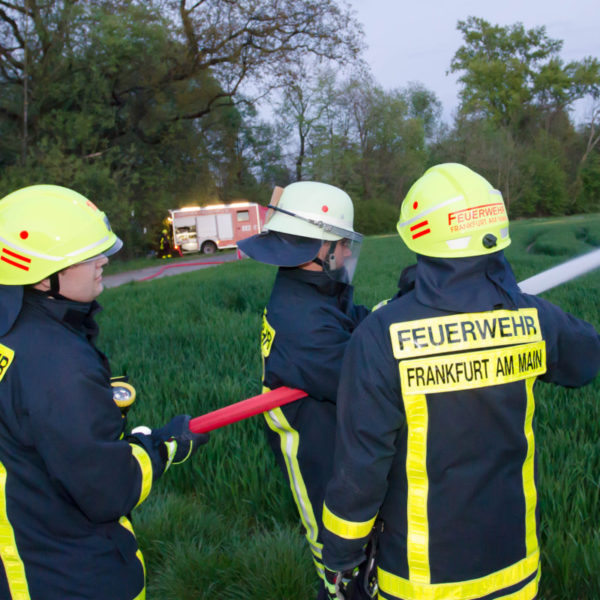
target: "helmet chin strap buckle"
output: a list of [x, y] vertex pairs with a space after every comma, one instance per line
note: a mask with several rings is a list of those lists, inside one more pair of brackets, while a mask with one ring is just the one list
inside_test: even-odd
[[53, 272], [49, 277], [50, 287], [48, 291], [48, 295], [55, 297], [60, 297], [60, 284], [58, 272]]
[[337, 269], [337, 262], [335, 252], [338, 242], [337, 240], [332, 241], [328, 250], [328, 259], [327, 266], [328, 264], [328, 269], [333, 271]]

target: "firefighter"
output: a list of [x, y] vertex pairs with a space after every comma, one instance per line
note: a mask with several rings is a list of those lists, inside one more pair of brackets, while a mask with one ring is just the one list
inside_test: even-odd
[[[309, 397], [265, 413], [268, 441], [291, 489], [319, 577], [323, 578], [321, 527], [321, 516], [326, 484], [331, 475], [336, 415], [336, 393], [343, 353], [353, 331], [368, 312], [366, 307], [354, 305], [351, 283], [363, 236], [353, 231], [353, 205], [349, 195], [334, 186], [317, 182], [296, 182], [284, 188], [278, 206], [269, 206], [274, 211], [263, 232], [238, 243], [239, 249], [255, 260], [279, 267], [268, 304], [264, 312], [261, 339], [263, 363], [263, 392], [282, 386], [303, 389]], [[326, 598], [323, 586], [319, 598]]]
[[158, 258], [172, 258], [172, 246], [170, 238], [167, 229], [163, 229], [159, 241]]
[[510, 244], [509, 225], [502, 197], [485, 179], [463, 165], [450, 163], [433, 166], [412, 186], [401, 207], [398, 230], [406, 245], [418, 255], [412, 285], [403, 284], [406, 292], [371, 314], [355, 332], [346, 351], [339, 387], [335, 463], [324, 506], [324, 559], [331, 598], [343, 597], [343, 588], [352, 581], [354, 568], [364, 559], [364, 542], [374, 524], [379, 531], [376, 561], [380, 600], [509, 598], [513, 600], [530, 600], [537, 596], [540, 573], [540, 558], [533, 422], [535, 380], [573, 388], [589, 383], [600, 369], [600, 338], [594, 328], [543, 299], [521, 292], [502, 250]]
[[107, 217], [82, 195], [61, 186], [36, 185], [13, 192], [0, 201], [0, 530], [3, 538], [0, 547], [0, 597], [22, 600], [62, 600], [69, 598], [128, 600], [145, 598], [145, 569], [128, 514], [148, 496], [154, 481], [172, 465], [188, 458], [207, 437], [189, 433], [187, 415], [180, 415], [160, 429], [127, 435], [120, 409], [113, 400], [108, 360], [94, 345], [99, 330], [93, 318], [100, 308], [95, 299], [102, 290], [102, 271], [110, 255], [119, 250], [123, 242], [111, 231]]

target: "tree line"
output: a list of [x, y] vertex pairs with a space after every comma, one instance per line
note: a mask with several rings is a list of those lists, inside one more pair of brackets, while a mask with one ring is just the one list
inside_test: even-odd
[[[463, 162], [488, 178], [503, 194], [512, 218], [600, 211], [600, 62], [593, 56], [565, 64], [560, 55], [562, 41], [549, 38], [543, 26], [527, 30], [519, 23], [502, 27], [473, 16], [456, 24], [464, 42], [449, 59], [449, 71], [459, 75], [461, 101], [451, 124], [442, 122], [442, 107], [434, 92], [417, 82], [386, 91], [373, 78], [362, 56], [364, 45], [362, 28], [343, 0], [0, 0], [0, 195], [37, 182], [69, 186], [94, 199], [108, 213], [115, 230], [124, 237], [131, 254], [153, 243], [168, 208], [246, 198], [266, 204], [273, 186], [313, 178], [347, 189], [356, 203], [356, 228], [366, 233], [392, 232], [404, 193], [429, 165], [445, 161]], [[592, 107], [583, 123], [574, 123], [572, 112], [575, 101], [583, 99]]]

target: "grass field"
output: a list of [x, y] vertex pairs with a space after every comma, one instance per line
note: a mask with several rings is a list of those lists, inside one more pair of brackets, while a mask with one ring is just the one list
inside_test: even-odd
[[[191, 461], [173, 469], [157, 482], [148, 500], [134, 512], [134, 525], [146, 559], [149, 600], [312, 600], [316, 594], [316, 575], [290, 496], [264, 439], [262, 416], [212, 432], [210, 443]], [[191, 273], [107, 290], [100, 299], [106, 310], [100, 317], [102, 332], [99, 345], [110, 357], [114, 375], [127, 373], [138, 392], [138, 400], [130, 412], [130, 425], [158, 425], [180, 412], [199, 415], [260, 392], [261, 368], [258, 341], [261, 313], [269, 295], [276, 269], [247, 260]], [[543, 567], [540, 599], [549, 600], [600, 600], [600, 380], [581, 390], [566, 390], [541, 383], [536, 386], [536, 425], [540, 477], [539, 494], [542, 522]], [[505, 251], [519, 280], [600, 245], [600, 215], [559, 219], [519, 221], [511, 225], [512, 245]], [[355, 302], [370, 306], [392, 295], [401, 269], [415, 260], [396, 236], [369, 237], [364, 243], [355, 279]], [[545, 293], [544, 297], [600, 328], [600, 271]]]

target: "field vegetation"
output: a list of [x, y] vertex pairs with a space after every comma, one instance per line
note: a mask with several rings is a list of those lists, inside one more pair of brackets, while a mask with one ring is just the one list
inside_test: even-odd
[[[149, 600], [309, 600], [316, 596], [316, 574], [288, 491], [265, 441], [262, 416], [212, 432], [211, 441], [189, 462], [173, 469], [157, 482], [148, 500], [134, 512], [134, 525], [146, 558]], [[181, 412], [198, 415], [259, 393], [261, 368], [258, 341], [261, 316], [276, 270], [246, 259], [200, 271], [107, 290], [100, 299], [107, 310], [101, 314], [100, 347], [110, 356], [114, 375], [127, 373], [138, 392], [138, 399], [129, 415], [130, 427], [140, 424], [158, 425]], [[536, 387], [536, 424], [540, 479], [539, 494], [542, 522], [543, 570], [540, 599], [600, 599], [600, 380], [581, 390], [568, 390], [540, 383]], [[510, 226], [513, 242], [506, 252], [519, 280], [600, 245], [600, 215], [519, 221]], [[400, 270], [415, 260], [396, 235], [366, 238], [355, 278], [356, 302], [371, 306], [394, 293]], [[600, 327], [600, 275], [596, 272], [548, 292], [543, 296]]]

